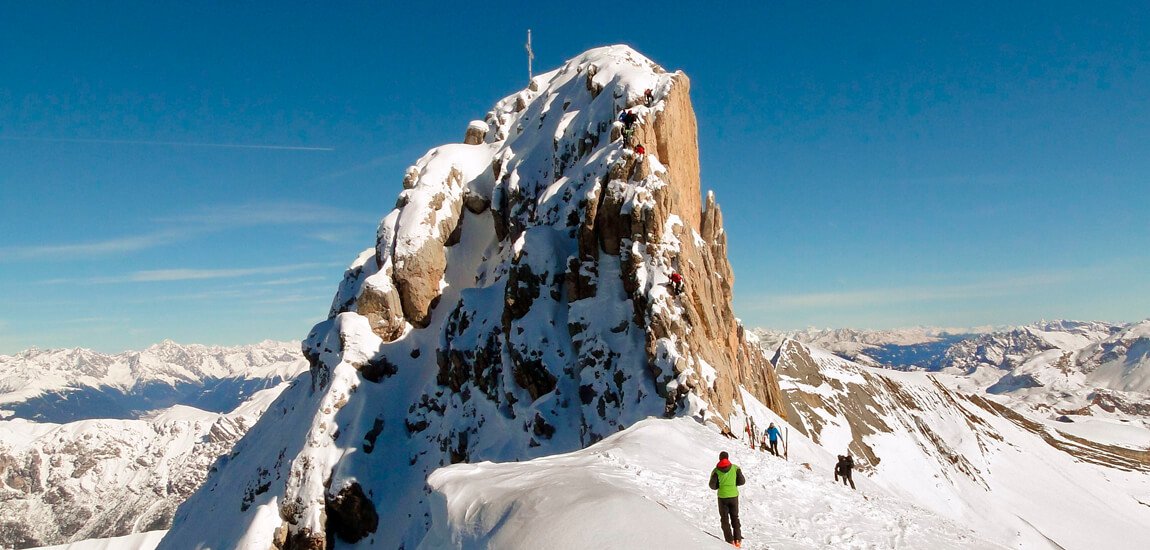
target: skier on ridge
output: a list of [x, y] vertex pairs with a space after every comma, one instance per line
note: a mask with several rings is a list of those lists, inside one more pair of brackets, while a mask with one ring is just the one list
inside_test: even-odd
[[741, 468], [730, 462], [728, 452], [722, 451], [719, 456], [719, 461], [712, 471], [709, 482], [710, 488], [717, 491], [719, 513], [725, 541], [736, 547], [741, 547], [742, 538], [741, 531], [741, 524], [739, 518], [738, 491], [737, 487], [746, 484]]

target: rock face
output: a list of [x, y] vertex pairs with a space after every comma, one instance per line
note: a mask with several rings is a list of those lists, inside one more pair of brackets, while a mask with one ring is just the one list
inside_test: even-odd
[[[626, 46], [590, 50], [557, 70], [535, 77], [528, 88], [499, 102], [482, 123], [470, 125], [464, 143], [435, 147], [406, 172], [397, 206], [380, 224], [375, 245], [353, 262], [337, 292], [329, 318], [315, 327], [303, 346], [311, 364], [311, 383], [292, 387], [237, 448], [229, 464], [183, 507], [162, 547], [271, 545], [281, 548], [318, 548], [340, 541], [378, 548], [415, 548], [428, 529], [425, 477], [437, 467], [454, 462], [529, 458], [580, 449], [651, 415], [689, 415], [723, 428], [745, 415], [745, 400], [754, 399], [783, 414], [774, 368], [746, 337], [731, 308], [733, 274], [727, 258], [721, 211], [713, 195], [701, 202], [696, 124], [686, 75], [668, 72]], [[640, 115], [633, 136], [648, 152], [642, 156], [623, 144], [615, 121], [625, 108]], [[672, 294], [668, 280], [675, 271], [685, 276], [685, 292]], [[347, 518], [372, 518], [370, 530]], [[655, 92], [650, 106], [642, 99], [646, 88]]]

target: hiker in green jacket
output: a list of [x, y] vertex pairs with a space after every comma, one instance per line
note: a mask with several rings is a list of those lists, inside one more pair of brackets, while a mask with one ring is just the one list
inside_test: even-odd
[[742, 538], [738, 504], [738, 486], [745, 484], [745, 480], [741, 469], [736, 465], [730, 462], [728, 453], [724, 451], [719, 454], [719, 461], [711, 474], [709, 484], [710, 488], [717, 491], [718, 505], [725, 541], [737, 547], [741, 547]]

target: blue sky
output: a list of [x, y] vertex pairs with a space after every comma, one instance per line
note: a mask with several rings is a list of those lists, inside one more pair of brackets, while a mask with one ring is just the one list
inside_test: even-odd
[[1146, 2], [1057, 3], [780, 2], [702, 10], [697, 2], [621, 3], [347, 3], [149, 3], [0, 2], [0, 292], [0, 354], [31, 347], [139, 348], [162, 339], [221, 344], [300, 338], [325, 314], [344, 266], [373, 242], [376, 222], [394, 205], [404, 169], [430, 147], [461, 140], [467, 123], [525, 84], [524, 33], [532, 27], [538, 73], [594, 46], [626, 42], [664, 66], [689, 73], [698, 118], [704, 188], [714, 190], [723, 208], [736, 275], [735, 310], [747, 325], [782, 328], [1010, 325], [1048, 317], [1132, 321], [1150, 316], [1150, 20]]

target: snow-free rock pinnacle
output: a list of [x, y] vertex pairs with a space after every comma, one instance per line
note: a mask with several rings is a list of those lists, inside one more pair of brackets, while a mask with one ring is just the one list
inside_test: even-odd
[[[281, 548], [321, 548], [333, 539], [385, 548], [415, 547], [427, 530], [425, 476], [440, 465], [463, 461], [523, 459], [580, 449], [651, 415], [691, 415], [722, 426], [742, 413], [743, 390], [782, 414], [783, 409], [773, 368], [756, 346], [749, 344], [731, 306], [733, 280], [719, 206], [711, 193], [701, 201], [696, 124], [686, 75], [668, 72], [626, 46], [591, 49], [556, 70], [536, 76], [527, 88], [502, 100], [481, 120], [469, 124], [463, 143], [433, 148], [406, 172], [396, 207], [380, 223], [376, 243], [350, 266], [336, 294], [329, 318], [315, 327], [304, 344], [312, 375], [286, 392], [199, 493], [182, 508], [163, 547], [175, 548], [197, 539], [213, 546], [240, 546], [243, 541]], [[647, 150], [642, 156], [619, 140], [618, 114], [629, 109], [638, 116], [631, 142]], [[686, 291], [674, 296], [667, 283], [675, 271], [685, 276]], [[232, 527], [198, 529], [216, 520]], [[388, 529], [361, 529], [364, 522]]]

